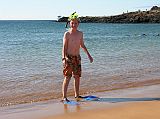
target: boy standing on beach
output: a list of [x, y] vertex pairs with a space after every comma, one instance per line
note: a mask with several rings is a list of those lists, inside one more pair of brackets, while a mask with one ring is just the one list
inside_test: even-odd
[[64, 33], [63, 41], [62, 56], [62, 60], [64, 68], [63, 71], [64, 79], [62, 87], [62, 95], [63, 93], [62, 101], [70, 101], [67, 98], [67, 90], [69, 82], [72, 76], [72, 74], [75, 79], [74, 82], [74, 86], [75, 98], [79, 98], [82, 96], [79, 96], [79, 89], [81, 73], [81, 61], [80, 52], [80, 48], [82, 48], [86, 54], [87, 54], [89, 59], [92, 64], [93, 60], [93, 59], [87, 49], [84, 44], [83, 37], [83, 33], [77, 29], [79, 24], [79, 20], [78, 16], [75, 11], [69, 18], [68, 20], [71, 28], [68, 31]]

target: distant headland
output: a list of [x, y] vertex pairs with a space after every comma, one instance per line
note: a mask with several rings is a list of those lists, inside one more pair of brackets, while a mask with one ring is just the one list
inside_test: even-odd
[[[133, 12], [124, 13], [119, 15], [111, 16], [92, 16], [80, 17], [82, 23], [160, 23], [160, 7], [156, 6], [153, 6], [150, 10], [142, 11], [140, 10]], [[58, 22], [67, 22], [68, 17], [62, 17], [58, 19]]]

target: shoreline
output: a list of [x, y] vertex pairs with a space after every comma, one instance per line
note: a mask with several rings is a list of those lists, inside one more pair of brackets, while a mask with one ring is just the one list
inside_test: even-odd
[[[101, 93], [111, 91], [120, 90], [127, 89], [125, 90], [132, 88], [137, 88], [145, 86], [159, 85], [160, 83], [160, 81], [159, 76], [157, 77], [155, 77], [152, 79], [149, 78], [149, 79], [136, 82], [120, 83], [116, 85], [111, 86], [111, 87], [108, 85], [106, 83], [100, 86], [94, 87], [90, 86], [86, 87], [88, 88], [82, 87], [81, 86], [80, 95], [85, 95], [93, 93]], [[44, 94], [42, 93], [37, 94], [35, 93], [33, 94], [34, 98], [33, 98], [34, 100], [33, 101], [31, 97], [30, 101], [28, 95], [33, 95], [31, 94], [25, 94], [28, 96], [22, 95], [22, 97], [19, 96], [15, 98], [11, 99], [10, 97], [6, 98], [1, 98], [0, 108], [3, 107], [13, 106], [26, 104], [39, 103], [44, 102], [48, 102], [52, 101], [55, 102], [61, 98], [61, 93], [56, 93], [56, 96], [58, 97], [52, 97], [54, 96], [53, 94], [55, 93], [51, 92], [49, 92]], [[69, 84], [71, 85], [68, 90], [68, 97], [70, 97], [74, 96], [73, 89], [73, 81]], [[121, 77], [114, 77], [114, 80], [116, 80], [120, 78], [121, 80]], [[43, 96], [43, 98], [39, 98], [39, 95]], [[4, 99], [6, 103], [3, 103], [3, 101]], [[18, 98], [19, 97], [19, 100], [17, 100]], [[83, 83], [85, 83], [84, 81]], [[37, 100], [36, 98], [37, 96]], [[106, 88], [107, 87], [109, 88]]]
[[[126, 110], [131, 110], [140, 109], [145, 106], [148, 105], [153, 105], [153, 108], [159, 106], [160, 108], [160, 101], [159, 103], [160, 97], [159, 99], [160, 95], [158, 92], [160, 91], [160, 83], [159, 85], [155, 85], [147, 86], [132, 88], [116, 90], [109, 91], [103, 92], [93, 93], [90, 95], [95, 95], [104, 100], [100, 102], [98, 101], [80, 102], [80, 106], [67, 106], [63, 104], [58, 100], [54, 101], [48, 101], [40, 102], [29, 104], [16, 105], [5, 107], [1, 107], [0, 110], [0, 119], [22, 119], [20, 118], [27, 119], [51, 119], [53, 118], [62, 119], [66, 118], [66, 115], [69, 119], [72, 115], [74, 119], [76, 117], [78, 118], [87, 117], [86, 114], [90, 118], [95, 116], [93, 112], [98, 112], [98, 116], [99, 115], [103, 114], [105, 118], [108, 115], [104, 112], [108, 109], [107, 113], [111, 114], [117, 110], [125, 109]], [[133, 106], [129, 106], [132, 105], [136, 108], [130, 108]], [[160, 115], [159, 115], [155, 112], [157, 116], [160, 116]], [[78, 114], [80, 116], [74, 116]], [[80, 115], [86, 115], [84, 116], [80, 117], [82, 116]], [[73, 98], [69, 97], [70, 98], [73, 100]], [[141, 106], [138, 105], [140, 104]]]

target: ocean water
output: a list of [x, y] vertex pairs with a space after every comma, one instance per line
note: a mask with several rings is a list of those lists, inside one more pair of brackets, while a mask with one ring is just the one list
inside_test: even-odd
[[[0, 21], [0, 106], [12, 105], [13, 104], [28, 103], [36, 101], [40, 101], [61, 98], [61, 87], [63, 80], [61, 56], [62, 40], [64, 32], [66, 31], [65, 27], [65, 23], [59, 23], [51, 21]], [[138, 86], [149, 85], [160, 83], [160, 24], [121, 24], [81, 23], [78, 29], [84, 32], [84, 38], [85, 44], [95, 61], [91, 64], [88, 59], [86, 54], [81, 49], [82, 64], [81, 93], [82, 94], [101, 91]], [[68, 91], [68, 95], [73, 95], [73, 80], [71, 80]]]

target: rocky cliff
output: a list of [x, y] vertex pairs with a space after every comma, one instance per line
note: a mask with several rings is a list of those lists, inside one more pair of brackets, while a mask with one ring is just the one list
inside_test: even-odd
[[[124, 13], [120, 15], [110, 16], [94, 17], [92, 16], [80, 17], [82, 23], [160, 23], [160, 7], [154, 6], [148, 11], [139, 11], [141, 10], [134, 12]], [[58, 22], [66, 22], [68, 18], [69, 17], [63, 17], [59, 19]]]

